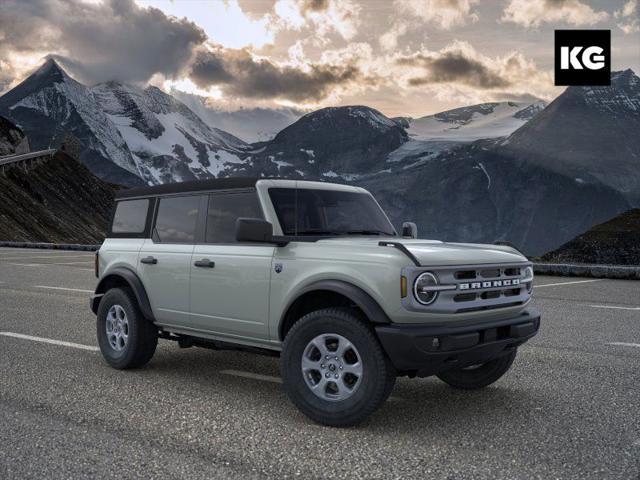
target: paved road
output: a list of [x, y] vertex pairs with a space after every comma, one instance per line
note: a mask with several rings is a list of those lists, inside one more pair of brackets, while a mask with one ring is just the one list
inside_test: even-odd
[[534, 303], [545, 313], [542, 332], [522, 349], [509, 375], [482, 392], [460, 393], [433, 379], [399, 379], [391, 400], [362, 426], [351, 429], [331, 429], [312, 424], [288, 402], [279, 385], [277, 360], [248, 354], [183, 348], [163, 341], [148, 368], [125, 372], [110, 369], [95, 350], [77, 347], [95, 347], [94, 320], [87, 306], [87, 291], [94, 287], [91, 253], [0, 249], [0, 331], [78, 344], [70, 347], [0, 334], [0, 478], [135, 478], [241, 478], [326, 477], [463, 479], [640, 478], [640, 282], [538, 277]]

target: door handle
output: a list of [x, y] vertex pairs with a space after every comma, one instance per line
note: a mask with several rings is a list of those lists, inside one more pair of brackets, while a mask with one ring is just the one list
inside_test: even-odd
[[157, 264], [158, 260], [154, 257], [150, 256], [143, 258], [140, 261], [141, 263], [146, 264]]
[[194, 262], [195, 267], [210, 268], [214, 268], [215, 264], [214, 262], [208, 259], [201, 259], [203, 260], [198, 260]]

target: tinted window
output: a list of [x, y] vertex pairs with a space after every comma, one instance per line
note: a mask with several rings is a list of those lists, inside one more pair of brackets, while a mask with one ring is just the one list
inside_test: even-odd
[[289, 235], [344, 235], [348, 234], [379, 235], [395, 235], [393, 228], [381, 209], [370, 195], [363, 193], [345, 191], [281, 188], [269, 189], [269, 193], [284, 234]]
[[155, 227], [160, 241], [164, 243], [194, 243], [200, 196], [185, 196], [183, 197], [161, 198], [159, 204]]
[[117, 203], [112, 226], [112, 233], [144, 233], [149, 203], [148, 199], [142, 200], [137, 200], [121, 201]]
[[256, 192], [240, 192], [226, 194], [210, 195], [209, 202], [206, 231], [206, 243], [235, 243], [235, 227], [237, 218], [241, 217], [252, 218], [264, 218], [260, 207]]

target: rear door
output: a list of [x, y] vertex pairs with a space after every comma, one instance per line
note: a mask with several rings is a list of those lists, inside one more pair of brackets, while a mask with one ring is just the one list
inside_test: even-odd
[[239, 338], [263, 340], [268, 338], [269, 286], [274, 245], [239, 243], [235, 240], [235, 225], [237, 217], [263, 218], [263, 213], [255, 190], [236, 191], [212, 193], [208, 199], [204, 243], [196, 245], [192, 256], [191, 291], [191, 316], [194, 327], [217, 335], [226, 336], [231, 340]]
[[138, 267], [140, 275], [147, 292], [154, 315], [158, 323], [165, 325], [189, 326], [189, 291], [191, 260], [197, 233], [198, 216], [202, 195], [180, 195], [160, 198], [157, 202], [155, 218], [152, 231], [152, 238], [145, 241], [138, 259]]

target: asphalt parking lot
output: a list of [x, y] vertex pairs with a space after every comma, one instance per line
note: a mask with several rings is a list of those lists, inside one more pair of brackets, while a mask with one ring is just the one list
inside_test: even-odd
[[349, 430], [316, 426], [291, 405], [280, 388], [277, 359], [242, 353], [180, 348], [162, 340], [151, 364], [138, 371], [117, 371], [107, 367], [96, 347], [94, 318], [88, 307], [88, 297], [95, 284], [92, 253], [44, 250], [0, 249], [0, 478], [272, 478], [295, 477], [313, 478], [582, 479], [640, 479], [640, 282], [537, 276], [534, 303], [544, 312], [541, 333], [521, 349], [512, 370], [496, 384], [479, 392], [457, 392], [436, 379], [399, 379], [389, 402], [365, 423]]

